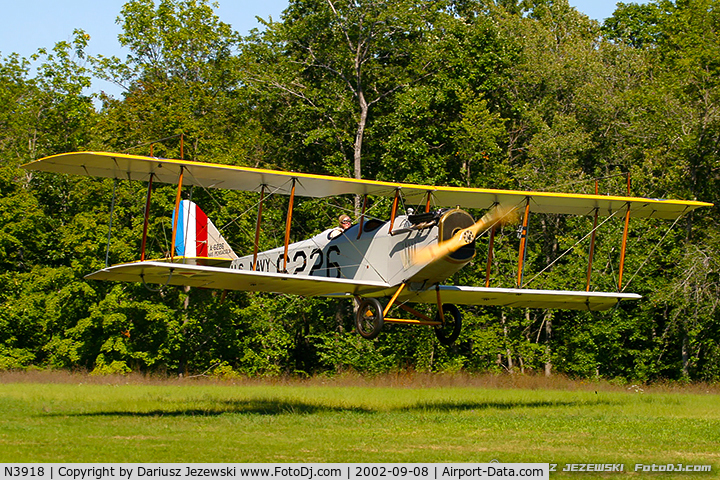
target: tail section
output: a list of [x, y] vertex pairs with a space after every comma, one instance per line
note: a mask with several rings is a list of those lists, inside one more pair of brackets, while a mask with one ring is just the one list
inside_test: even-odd
[[[232, 249], [203, 211], [194, 202], [187, 200], [182, 200], [179, 207], [180, 213], [178, 219], [175, 240], [175, 254], [187, 258], [215, 258], [234, 259], [238, 258]], [[175, 221], [175, 212], [173, 212], [173, 224]]]

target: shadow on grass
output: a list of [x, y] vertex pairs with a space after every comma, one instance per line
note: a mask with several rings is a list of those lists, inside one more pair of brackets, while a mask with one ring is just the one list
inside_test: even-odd
[[[241, 400], [212, 402], [206, 407], [182, 408], [182, 405], [169, 406], [165, 409], [156, 409], [145, 411], [120, 410], [74, 413], [49, 413], [42, 416], [91, 417], [150, 417], [215, 416], [230, 414], [285, 415], [309, 415], [323, 413], [333, 413], [374, 414], [386, 412], [415, 413], [447, 413], [478, 410], [508, 410], [526, 408], [560, 408], [596, 406], [614, 404], [605, 400], [589, 401], [563, 401], [467, 402], [423, 402], [408, 406], [385, 408], [372, 408], [357, 406], [336, 406], [317, 403], [270, 399]], [[190, 401], [186, 403], [197, 403]]]

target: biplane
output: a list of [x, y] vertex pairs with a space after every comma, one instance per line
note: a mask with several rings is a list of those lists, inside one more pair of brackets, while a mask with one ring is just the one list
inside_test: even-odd
[[[634, 217], [676, 219], [693, 209], [713, 204], [696, 201], [665, 200], [648, 198], [432, 186], [356, 179], [103, 152], [78, 152], [51, 156], [23, 165], [29, 170], [149, 182], [140, 260], [107, 267], [87, 275], [88, 279], [292, 294], [304, 296], [354, 297], [358, 303], [354, 319], [358, 333], [369, 340], [378, 336], [385, 322], [432, 326], [440, 343], [451, 345], [459, 336], [463, 321], [456, 304], [603, 311], [625, 301], [641, 299], [640, 295], [621, 291], [629, 218]], [[625, 223], [620, 260], [618, 291], [606, 292], [590, 291], [589, 282], [585, 291], [563, 291], [523, 288], [522, 279], [528, 220], [530, 212], [594, 216], [593, 243], [599, 216], [624, 215]], [[447, 285], [442, 284], [474, 258], [476, 237], [489, 228], [488, 270], [490, 265], [494, 227], [513, 215], [522, 218], [517, 287], [511, 288]], [[252, 191], [260, 195], [253, 252], [239, 257], [195, 202], [180, 199], [182, 186]], [[329, 230], [292, 244], [289, 238], [295, 197], [329, 197], [350, 194], [362, 196], [364, 208], [354, 225], [336, 236]], [[167, 258], [148, 260], [145, 255], [149, 208], [153, 183], [178, 184], [170, 249]], [[258, 252], [263, 200], [269, 193], [289, 195], [283, 247]], [[392, 208], [389, 220], [366, 217], [367, 198], [373, 196], [392, 197]], [[437, 304], [437, 313], [433, 318], [409, 306], [418, 303]], [[420, 213], [398, 211], [400, 197], [407, 203], [426, 207]], [[388, 314], [394, 305], [410, 313], [414, 318], [391, 318]], [[465, 209], [486, 210], [486, 214], [477, 222]], [[587, 278], [592, 264], [592, 244]]]

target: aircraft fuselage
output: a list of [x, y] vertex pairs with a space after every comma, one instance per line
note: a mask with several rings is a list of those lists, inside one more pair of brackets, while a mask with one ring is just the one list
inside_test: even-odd
[[[452, 210], [442, 216], [440, 222], [425, 228], [415, 228], [407, 215], [401, 215], [395, 218], [391, 234], [390, 223], [373, 220], [364, 223], [362, 234], [358, 236], [360, 225], [354, 225], [335, 238], [331, 238], [332, 228], [312, 237], [289, 245], [286, 261], [283, 247], [258, 253], [255, 271], [319, 277], [342, 278], [363, 281], [376, 281], [396, 285], [402, 283], [413, 283], [418, 288], [428, 287], [449, 277], [472, 259], [474, 244], [471, 253], [466, 252], [458, 258], [447, 256], [426, 264], [414, 264], [411, 257], [415, 251], [437, 243], [444, 227], [457, 222], [458, 211], [462, 214], [461, 222], [463, 227], [473, 219], [462, 210]], [[230, 268], [242, 270], [253, 270], [253, 255], [248, 255], [232, 261]], [[442, 235], [447, 238], [451, 232]]]

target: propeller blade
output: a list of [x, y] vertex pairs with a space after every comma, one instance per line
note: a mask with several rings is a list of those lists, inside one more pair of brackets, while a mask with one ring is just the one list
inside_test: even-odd
[[421, 250], [416, 251], [412, 258], [413, 264], [428, 263], [454, 252], [460, 248], [473, 242], [479, 234], [496, 224], [504, 224], [513, 222], [517, 217], [517, 208], [498, 205], [486, 213], [482, 218], [472, 225], [458, 232], [452, 237], [446, 241], [431, 245]]

